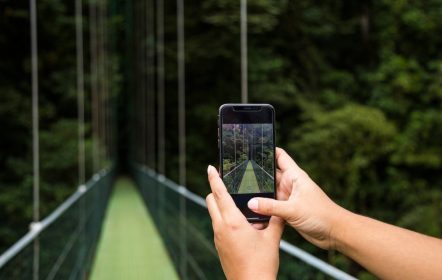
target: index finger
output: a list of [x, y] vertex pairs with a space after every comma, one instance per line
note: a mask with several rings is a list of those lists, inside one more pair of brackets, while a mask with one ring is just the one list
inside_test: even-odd
[[299, 167], [296, 163], [284, 150], [278, 147], [276, 147], [276, 157], [277, 167], [283, 172], [291, 168], [295, 168], [297, 171], [301, 169]]
[[228, 217], [229, 218], [236, 217], [234, 216], [242, 215], [236, 205], [231, 196], [228, 192], [223, 182], [218, 173], [214, 167], [209, 165], [208, 170], [208, 178], [211, 188], [213, 194], [217, 203], [219, 211], [224, 218]]
[[280, 239], [282, 235], [285, 224], [285, 221], [281, 218], [276, 216], [272, 216], [270, 219], [268, 227], [266, 228], [266, 232], [272, 236], [274, 238]]

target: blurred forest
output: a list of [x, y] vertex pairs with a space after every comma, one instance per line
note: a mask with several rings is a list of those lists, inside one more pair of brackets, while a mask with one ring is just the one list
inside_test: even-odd
[[[379, 0], [366, 1], [258, 0], [248, 2], [249, 102], [270, 103], [276, 108], [276, 145], [287, 150], [332, 199], [350, 210], [433, 236], [442, 237], [442, 36], [442, 0], [419, 1]], [[220, 104], [240, 101], [240, 83], [239, 0], [208, 0], [204, 1], [185, 1], [187, 187], [202, 196], [209, 192], [205, 172], [207, 165], [218, 163], [216, 118]], [[3, 131], [0, 140], [0, 250], [4, 250], [25, 233], [32, 218], [32, 168], [29, 9], [27, 1], [1, 1], [0, 7], [0, 121]], [[40, 103], [40, 118], [42, 211], [43, 217], [77, 188], [77, 123], [74, 7], [72, 1], [38, 0]], [[120, 131], [120, 166], [124, 166], [126, 158], [127, 112], [137, 77], [132, 77], [129, 70], [139, 61], [131, 59], [133, 16], [126, 9], [130, 1], [110, 1], [111, 19], [106, 26], [115, 42], [108, 53], [112, 71], [108, 77], [109, 87], [118, 99]], [[178, 176], [176, 28], [176, 1], [165, 1], [165, 23], [167, 155], [167, 176], [175, 180]], [[340, 254], [316, 249], [291, 230], [286, 230], [285, 238], [342, 269], [361, 278], [370, 278], [369, 274]], [[88, 40], [88, 9], [86, 4], [85, 10], [86, 98], [90, 98], [90, 84]], [[90, 103], [87, 108], [87, 156], [91, 148]], [[88, 177], [92, 174], [91, 159], [88, 158]]]

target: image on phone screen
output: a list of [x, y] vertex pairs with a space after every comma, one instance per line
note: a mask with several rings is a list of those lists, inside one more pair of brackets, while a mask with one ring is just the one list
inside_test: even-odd
[[239, 123], [237, 124], [222, 124], [222, 134], [223, 156], [222, 160], [223, 170], [223, 180], [230, 194], [267, 193], [274, 192], [274, 156], [273, 127], [273, 123]]

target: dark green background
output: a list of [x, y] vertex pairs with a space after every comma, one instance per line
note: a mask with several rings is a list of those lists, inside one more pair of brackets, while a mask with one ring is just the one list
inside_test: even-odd
[[[309, 0], [291, 1], [249, 0], [249, 102], [270, 103], [276, 108], [276, 143], [287, 150], [332, 199], [350, 210], [433, 236], [442, 237], [442, 36], [442, 1], [315, 1]], [[218, 160], [216, 122], [217, 108], [224, 103], [240, 102], [239, 1], [227, 0], [185, 1], [186, 66], [187, 187], [203, 196], [209, 192], [205, 172], [208, 164], [216, 164]], [[0, 1], [0, 192], [0, 247], [3, 251], [26, 232], [32, 216], [32, 172], [29, 7], [26, 1]], [[74, 6], [72, 1], [38, 0], [39, 69], [40, 87], [41, 194], [43, 217], [77, 188], [77, 122]], [[131, 56], [134, 22], [129, 1], [111, 1], [108, 26], [111, 42], [109, 55], [112, 67], [108, 80], [113, 100], [117, 103], [119, 122], [119, 161], [123, 171], [128, 148], [128, 116], [136, 78], [130, 74], [137, 62]], [[178, 170], [176, 31], [176, 1], [165, 1], [166, 13], [165, 23], [167, 156], [167, 176], [177, 181]], [[371, 277], [358, 266], [339, 254], [318, 250], [288, 229], [285, 238], [335, 265], [360, 277]], [[85, 41], [86, 99], [90, 100], [88, 36], [88, 9], [85, 2]], [[87, 176], [92, 174], [90, 153], [91, 143], [90, 101], [87, 105]]]

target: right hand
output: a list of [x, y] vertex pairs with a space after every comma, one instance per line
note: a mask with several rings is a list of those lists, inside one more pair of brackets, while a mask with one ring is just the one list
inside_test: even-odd
[[310, 242], [324, 249], [333, 249], [336, 247], [335, 240], [333, 233], [334, 226], [342, 220], [348, 211], [334, 203], [322, 190], [294, 161], [283, 149], [276, 148], [276, 154], [277, 170], [276, 174], [277, 192], [277, 200], [266, 198], [253, 198], [248, 203], [249, 208], [257, 213], [272, 216], [277, 216], [282, 218], [294, 228], [306, 239]]

